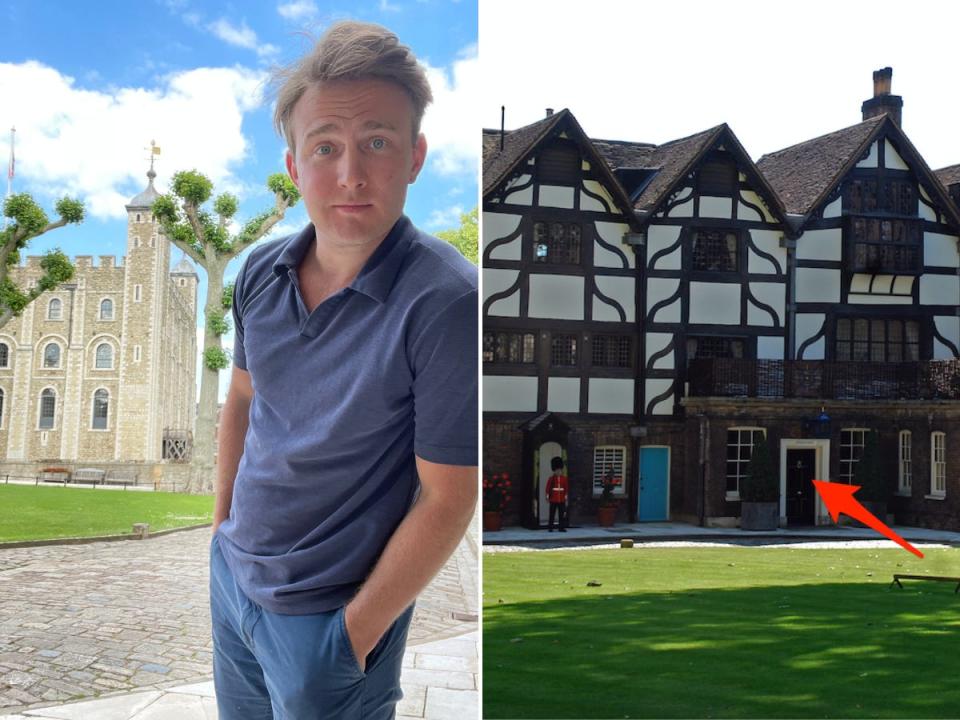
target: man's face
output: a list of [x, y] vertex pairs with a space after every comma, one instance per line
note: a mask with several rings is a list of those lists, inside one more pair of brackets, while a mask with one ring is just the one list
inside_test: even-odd
[[318, 241], [337, 248], [358, 247], [382, 241], [403, 211], [408, 184], [415, 180], [425, 160], [426, 142], [421, 134], [414, 143], [412, 136], [412, 103], [405, 91], [395, 83], [374, 79], [339, 81], [309, 87], [294, 107], [290, 122], [296, 150], [286, 158], [288, 172], [302, 194], [308, 214], [316, 229]]

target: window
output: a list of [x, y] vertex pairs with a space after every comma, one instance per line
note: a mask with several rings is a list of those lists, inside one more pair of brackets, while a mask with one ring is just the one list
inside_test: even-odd
[[54, 298], [49, 301], [47, 315], [47, 319], [52, 320], [62, 320], [62, 301], [58, 298]]
[[140, 223], [141, 221], [141, 214], [137, 212], [135, 220], [136, 223]]
[[48, 388], [42, 391], [40, 401], [39, 429], [44, 430], [52, 429], [54, 425], [56, 406], [56, 399], [54, 391]]
[[622, 446], [596, 446], [594, 452], [593, 475], [593, 495], [598, 496], [602, 494], [603, 488], [603, 479], [611, 470], [614, 478], [620, 479], [620, 484], [615, 487], [613, 491], [615, 495], [624, 495], [626, 486], [625, 466], [626, 448]]
[[912, 479], [912, 436], [911, 432], [906, 430], [899, 433], [898, 478], [898, 493], [906, 495], [911, 495]]
[[3, 424], [3, 418], [4, 402], [5, 396], [4, 392], [2, 388], [0, 388], [0, 428]]
[[534, 262], [561, 264], [576, 264], [580, 263], [581, 227], [578, 223], [548, 222], [535, 222], [534, 227]]
[[580, 177], [581, 164], [580, 151], [574, 143], [567, 141], [556, 141], [542, 150], [537, 160], [538, 168], [538, 178], [541, 183], [551, 183], [572, 184], [578, 182]]
[[738, 260], [738, 236], [736, 232], [725, 230], [700, 230], [692, 231], [693, 270], [698, 271], [723, 272], [735, 272], [739, 269]]
[[888, 319], [838, 318], [836, 324], [835, 359], [841, 361], [903, 362], [920, 360], [919, 324], [917, 321]]
[[734, 338], [718, 336], [695, 336], [687, 338], [687, 355], [688, 361], [698, 358], [721, 358], [744, 359], [744, 340], [740, 338]]
[[554, 334], [551, 339], [551, 366], [567, 366], [571, 367], [577, 365], [577, 336], [573, 334]]
[[100, 320], [114, 320], [113, 302], [111, 299], [107, 298], [102, 300], [100, 304]]
[[893, 214], [915, 216], [917, 212], [917, 195], [913, 182], [909, 180], [887, 179], [880, 180], [874, 176], [869, 178], [853, 178], [846, 185], [843, 192], [843, 207], [846, 212], [855, 214], [879, 211]]
[[839, 481], [844, 483], [851, 484], [854, 477], [856, 465], [862, 455], [866, 436], [870, 429], [851, 428], [841, 430], [840, 439], [840, 462]]
[[142, 285], [136, 284], [134, 287], [134, 302], [140, 302], [142, 298]]
[[133, 361], [138, 364], [141, 360], [141, 345], [134, 345], [134, 356]]
[[750, 427], [736, 427], [728, 429], [727, 446], [726, 489], [726, 498], [730, 500], [739, 500], [739, 486], [740, 482], [746, 474], [748, 464], [752, 455], [754, 445], [759, 437], [765, 434], [764, 428]]
[[0, 368], [9, 368], [9, 346], [5, 343], [0, 342]]
[[920, 262], [922, 242], [922, 221], [909, 219], [862, 217], [857, 216], [850, 219], [849, 224], [852, 269], [856, 271], [875, 272], [919, 272]]
[[738, 174], [736, 165], [732, 158], [721, 159], [717, 158], [706, 162], [701, 166], [698, 177], [698, 187], [701, 194], [710, 195], [733, 195], [738, 186]]
[[632, 366], [632, 338], [628, 335], [594, 335], [592, 339], [591, 360], [594, 367], [615, 367], [628, 368]]
[[933, 432], [931, 435], [931, 480], [930, 495], [936, 497], [945, 497], [946, 489], [945, 433], [941, 432]]
[[54, 342], [50, 342], [44, 347], [43, 364], [43, 368], [51, 368], [55, 369], [60, 367], [60, 346]]
[[109, 410], [109, 394], [107, 390], [103, 389], [99, 389], [94, 393], [91, 429], [102, 430], [107, 429], [107, 422]]
[[113, 349], [111, 345], [107, 343], [102, 343], [96, 347], [95, 369], [113, 369]]
[[494, 332], [486, 331], [483, 336], [483, 361], [499, 363], [531, 363], [535, 362], [536, 335], [532, 333], [516, 332]]

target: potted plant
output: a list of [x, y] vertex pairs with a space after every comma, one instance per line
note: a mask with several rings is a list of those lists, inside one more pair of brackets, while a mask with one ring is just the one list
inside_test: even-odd
[[483, 480], [483, 529], [490, 532], [502, 530], [502, 512], [506, 507], [510, 499], [511, 482], [507, 473], [497, 473]]
[[855, 467], [853, 484], [861, 487], [856, 496], [868, 510], [877, 517], [882, 519], [886, 518], [889, 489], [881, 463], [878, 432], [873, 430], [866, 434], [862, 453]]
[[598, 508], [598, 524], [602, 527], [609, 527], [613, 525], [615, 521], [619, 500], [614, 495], [614, 490], [622, 484], [621, 478], [614, 476], [613, 470], [608, 470], [603, 479], [602, 491], [600, 499], [600, 504]]
[[741, 504], [741, 530], [772, 530], [777, 528], [779, 523], [779, 491], [778, 482], [768, 444], [765, 435], [760, 434], [754, 443], [750, 460], [747, 466], [746, 475], [741, 480], [739, 489]]

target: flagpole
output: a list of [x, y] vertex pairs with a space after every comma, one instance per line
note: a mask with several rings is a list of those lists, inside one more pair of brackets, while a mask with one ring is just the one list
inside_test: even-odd
[[[9, 199], [12, 194], [12, 183], [15, 172], [15, 157], [14, 153], [15, 127], [11, 127], [10, 136], [10, 152], [7, 177], [7, 189], [6, 198]], [[4, 230], [8, 229], [9, 218], [4, 215]]]

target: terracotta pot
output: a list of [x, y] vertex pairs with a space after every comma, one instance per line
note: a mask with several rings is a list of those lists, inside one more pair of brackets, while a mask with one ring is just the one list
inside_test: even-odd
[[487, 532], [491, 532], [500, 531], [502, 528], [502, 515], [500, 511], [483, 511], [483, 529]]
[[610, 505], [608, 506], [600, 506], [598, 509], [598, 524], [602, 527], [609, 527], [613, 525], [615, 521], [617, 512], [617, 505]]

